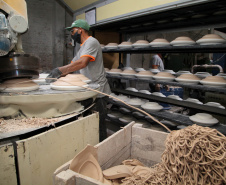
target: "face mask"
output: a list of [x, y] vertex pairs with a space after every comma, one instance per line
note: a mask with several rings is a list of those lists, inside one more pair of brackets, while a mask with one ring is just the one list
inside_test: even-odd
[[80, 44], [81, 44], [81, 34], [78, 34], [78, 30], [74, 35], [71, 35], [71, 38], [76, 42]]

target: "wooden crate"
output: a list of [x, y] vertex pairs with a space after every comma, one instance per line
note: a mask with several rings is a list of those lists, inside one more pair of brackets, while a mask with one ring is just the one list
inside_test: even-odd
[[[155, 164], [160, 162], [161, 155], [164, 151], [165, 147], [164, 143], [167, 136], [167, 133], [145, 128], [142, 128], [142, 124], [135, 124], [135, 122], [131, 122], [131, 123], [102, 142], [96, 145], [97, 151], [98, 161], [102, 169], [103, 170], [113, 166], [118, 165], [125, 159], [134, 158], [139, 160], [149, 167]], [[69, 161], [63, 165], [56, 170], [53, 175], [53, 180], [55, 185], [92, 185], [103, 184], [93, 179], [77, 173], [69, 169], [70, 161]]]
[[[26, 185], [52, 185], [52, 174], [54, 173], [55, 169], [69, 160], [75, 155], [85, 148], [87, 144], [96, 145], [99, 141], [99, 113], [92, 113], [94, 114], [78, 119], [80, 120], [73, 121], [69, 123], [34, 136], [23, 140], [16, 141], [16, 145], [17, 156], [14, 153], [14, 149], [12, 144], [7, 144], [0, 146], [0, 185], [13, 185], [17, 184]], [[20, 182], [17, 182], [15, 164], [15, 156], [17, 158], [18, 166], [19, 178]]]

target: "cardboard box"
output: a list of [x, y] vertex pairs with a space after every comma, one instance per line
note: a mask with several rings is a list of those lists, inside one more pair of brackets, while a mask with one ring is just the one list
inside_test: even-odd
[[[163, 132], [145, 128], [142, 128], [142, 124], [135, 124], [135, 122], [131, 122], [131, 123], [108, 138], [102, 142], [96, 145], [97, 151], [98, 161], [103, 171], [113, 166], [121, 164], [122, 161], [127, 159], [134, 158], [139, 160], [149, 167], [155, 164], [160, 162], [161, 155], [165, 149], [164, 143], [168, 134], [168, 133]], [[70, 161], [61, 166], [54, 172], [53, 177], [54, 185], [93, 185], [102, 184], [102, 183], [86, 176], [77, 173], [69, 169]]]

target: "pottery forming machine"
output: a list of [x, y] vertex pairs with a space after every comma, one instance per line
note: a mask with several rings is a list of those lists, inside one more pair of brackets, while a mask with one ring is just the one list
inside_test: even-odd
[[38, 74], [39, 64], [39, 59], [36, 57], [29, 54], [25, 54], [23, 50], [22, 45], [21, 35], [27, 31], [28, 27], [27, 8], [25, 0], [0, 0], [0, 61], [0, 80], [17, 77], [38, 77], [39, 73]]

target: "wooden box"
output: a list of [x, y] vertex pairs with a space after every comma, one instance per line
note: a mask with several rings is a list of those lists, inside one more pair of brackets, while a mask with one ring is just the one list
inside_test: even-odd
[[[108, 138], [102, 142], [96, 145], [97, 151], [98, 161], [102, 169], [103, 170], [113, 166], [118, 165], [125, 159], [134, 158], [139, 160], [149, 167], [155, 164], [160, 162], [161, 155], [165, 149], [164, 143], [167, 136], [167, 133], [146, 128], [142, 128], [142, 124], [135, 124], [135, 122], [131, 122], [131, 123]], [[91, 185], [102, 184], [102, 183], [86, 176], [77, 173], [69, 169], [70, 161], [61, 166], [54, 172], [53, 177], [53, 181], [55, 185]]]

